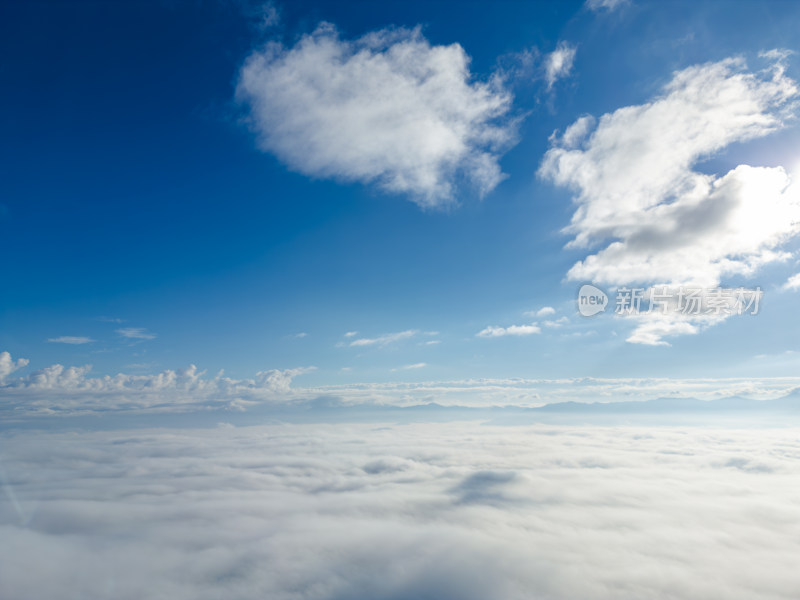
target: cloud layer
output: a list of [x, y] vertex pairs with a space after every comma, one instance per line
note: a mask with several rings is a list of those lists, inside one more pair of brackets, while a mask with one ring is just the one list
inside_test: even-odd
[[38, 369], [22, 377], [8, 378], [12, 372], [27, 365], [27, 359], [13, 360], [7, 351], [0, 354], [0, 415], [9, 422], [24, 415], [41, 416], [60, 416], [123, 411], [189, 412], [217, 408], [240, 410], [254, 404], [274, 401], [289, 402], [295, 398], [291, 389], [291, 382], [295, 377], [313, 371], [313, 366], [281, 370], [275, 369], [260, 371], [252, 379], [234, 379], [225, 377], [222, 371], [212, 378], [192, 364], [185, 369], [167, 370], [151, 375], [134, 375], [122, 373], [112, 376], [90, 376], [91, 365], [65, 367], [59, 363]]
[[[237, 379], [226, 377], [220, 372], [212, 376], [194, 366], [147, 375], [118, 374], [113, 376], [92, 376], [89, 366], [50, 365], [20, 376], [10, 376], [13, 372], [29, 365], [25, 358], [14, 360], [8, 352], [0, 352], [0, 424], [10, 427], [23, 423], [34, 424], [45, 418], [53, 419], [86, 415], [111, 416], [185, 414], [208, 415], [227, 412], [261, 419], [270, 417], [272, 409], [306, 409], [317, 400], [339, 405], [371, 404], [405, 406], [436, 402], [443, 405], [489, 407], [494, 405], [535, 406], [556, 402], [567, 402], [647, 400], [663, 397], [693, 397], [705, 400], [742, 396], [762, 400], [779, 398], [800, 387], [800, 377], [761, 378], [705, 378], [687, 379], [665, 378], [628, 378], [496, 379], [480, 378], [463, 380], [371, 383], [351, 383], [339, 385], [295, 385], [295, 379], [312, 371], [314, 367], [263, 370], [251, 378]], [[411, 363], [403, 369], [421, 369], [424, 363]]]
[[791, 431], [690, 430], [621, 428], [489, 427], [476, 424], [438, 424], [377, 428], [370, 426], [287, 426], [69, 434], [22, 434], [3, 437], [2, 487], [7, 501], [0, 503], [0, 596], [10, 599], [68, 597], [205, 599], [224, 597], [285, 600], [389, 600], [400, 598], [470, 600], [675, 598], [794, 599], [800, 582], [794, 559], [800, 551], [795, 525], [800, 519], [798, 441]]
[[500, 153], [514, 142], [514, 129], [507, 117], [512, 98], [496, 77], [490, 84], [474, 81], [469, 70], [469, 58], [460, 45], [432, 46], [418, 30], [386, 29], [373, 32], [353, 41], [341, 40], [333, 25], [324, 23], [290, 49], [274, 43], [252, 53], [241, 68], [235, 97], [249, 108], [249, 121], [258, 136], [261, 149], [274, 154], [291, 169], [310, 176], [377, 184], [386, 191], [408, 195], [421, 206], [432, 207], [453, 202], [457, 179], [469, 179], [481, 195], [489, 192], [504, 178], [498, 163]]

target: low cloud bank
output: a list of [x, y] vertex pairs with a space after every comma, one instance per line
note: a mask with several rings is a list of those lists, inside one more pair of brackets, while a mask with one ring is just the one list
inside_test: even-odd
[[221, 597], [314, 600], [421, 598], [443, 600], [549, 598], [553, 599], [728, 598], [795, 599], [800, 580], [794, 559], [800, 551], [795, 525], [800, 519], [799, 464], [800, 444], [792, 432], [639, 428], [501, 428], [453, 424], [392, 427], [358, 426], [276, 426], [190, 431], [170, 430], [108, 433], [3, 435], [2, 483], [5, 499], [0, 504], [0, 596], [10, 600], [59, 597], [208, 599]]

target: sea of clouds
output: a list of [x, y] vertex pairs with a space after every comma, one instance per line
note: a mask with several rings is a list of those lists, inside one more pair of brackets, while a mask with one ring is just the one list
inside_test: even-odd
[[795, 558], [800, 555], [800, 438], [793, 428], [747, 429], [516, 426], [494, 427], [472, 422], [403, 425], [376, 424], [221, 426], [215, 429], [162, 429], [53, 433], [10, 431], [0, 434], [0, 597], [6, 600], [116, 598], [328, 600], [489, 599], [795, 598], [800, 582]]

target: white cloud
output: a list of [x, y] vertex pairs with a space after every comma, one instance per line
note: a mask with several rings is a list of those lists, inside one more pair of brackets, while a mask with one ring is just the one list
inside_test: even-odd
[[289, 49], [274, 42], [250, 54], [240, 72], [235, 97], [250, 108], [250, 123], [258, 135], [261, 149], [274, 154], [291, 169], [310, 176], [377, 184], [388, 192], [406, 194], [423, 207], [433, 207], [453, 202], [457, 179], [464, 176], [483, 194], [490, 192], [504, 177], [497, 162], [502, 151], [514, 143], [515, 132], [510, 120], [506, 118], [512, 99], [497, 77], [489, 83], [474, 81], [469, 71], [469, 58], [460, 45], [431, 46], [418, 29], [388, 29], [372, 32], [354, 41], [341, 40], [333, 25], [324, 23]]
[[670, 315], [660, 318], [650, 315], [646, 318], [639, 319], [641, 321], [631, 334], [626, 340], [628, 342], [654, 346], [667, 346], [671, 345], [663, 338], [683, 335], [694, 334], [698, 333], [700, 329], [698, 325], [694, 323], [689, 319], [677, 317]]
[[797, 86], [778, 68], [767, 74], [747, 72], [741, 59], [730, 59], [677, 71], [662, 96], [645, 105], [625, 107], [602, 117], [595, 131], [583, 140], [583, 148], [562, 147], [558, 142], [546, 154], [540, 169], [540, 175], [575, 191], [578, 208], [567, 231], [575, 235], [571, 246], [584, 247], [613, 239], [605, 249], [576, 264], [568, 274], [572, 280], [588, 279], [603, 283], [658, 282], [716, 284], [724, 273], [746, 273], [783, 255], [775, 247], [797, 232], [798, 208], [797, 192], [783, 169], [740, 166], [720, 178], [691, 171], [692, 164], [734, 142], [763, 136], [782, 126], [783, 111], [798, 94]]
[[[257, 389], [286, 394], [290, 391], [291, 384], [294, 378], [300, 375], [308, 373], [316, 369], [313, 367], [303, 367], [299, 368], [281, 370], [275, 369], [257, 372], [253, 388]], [[244, 383], [246, 387], [250, 383], [232, 381], [234, 388], [239, 387]]]
[[793, 600], [800, 585], [795, 558], [800, 552], [795, 525], [800, 519], [796, 490], [799, 444], [793, 429], [743, 430], [649, 428], [491, 427], [477, 422], [382, 427], [350, 425], [220, 427], [203, 430], [171, 429], [65, 434], [22, 432], [3, 438], [3, 493], [10, 501], [0, 502], [0, 595], [4, 598], [129, 598], [168, 597], [174, 600], [219, 598], [293, 600], [387, 600], [400, 598], [480, 600], [514, 600], [522, 598], [621, 600], [660, 598], [749, 600], [753, 598]]
[[508, 336], [523, 336], [541, 333], [541, 328], [535, 323], [531, 324], [523, 325], [513, 325], [506, 327], [489, 326], [482, 330], [476, 334], [477, 337], [490, 338]]
[[253, 379], [233, 379], [224, 377], [222, 371], [212, 378], [192, 364], [184, 369], [168, 370], [152, 375], [121, 374], [90, 377], [91, 365], [67, 367], [57, 364], [38, 369], [23, 377], [8, 379], [10, 373], [28, 364], [27, 358], [13, 361], [7, 351], [0, 355], [0, 388], [5, 396], [0, 411], [6, 410], [15, 415], [62, 415], [119, 410], [191, 411], [214, 407], [240, 408], [248, 404], [277, 400], [285, 402], [296, 398], [290, 384], [295, 377], [313, 371], [314, 367], [259, 371]]
[[344, 334], [344, 338], [345, 337], [349, 338], [358, 335], [358, 332], [356, 331], [349, 331]]
[[[299, 402], [316, 398], [338, 398], [345, 404], [372, 403], [405, 406], [435, 400], [442, 404], [470, 406], [504, 405], [533, 406], [554, 402], [584, 402], [601, 398], [618, 401], [653, 399], [668, 396], [695, 397], [704, 400], [740, 395], [760, 399], [775, 399], [800, 388], [800, 377], [700, 379], [651, 378], [479, 379], [407, 383], [350, 383], [334, 385], [297, 387], [293, 382], [298, 377], [313, 371], [314, 367], [259, 371], [254, 378], [236, 379], [225, 377], [221, 371], [212, 377], [194, 366], [147, 375], [121, 373], [111, 376], [91, 376], [89, 366], [65, 366], [57, 364], [36, 370], [25, 376], [8, 378], [11, 373], [29, 364], [27, 359], [14, 360], [7, 351], [0, 354], [0, 422], [82, 414], [139, 413], [183, 413], [206, 414], [211, 410], [248, 411], [262, 405], [290, 407]], [[660, 337], [642, 338], [642, 343], [659, 343]], [[670, 331], [659, 331], [658, 336], [670, 335]]]
[[556, 49], [547, 55], [544, 62], [545, 74], [545, 79], [549, 90], [557, 80], [568, 76], [572, 68], [577, 48], [563, 41], [558, 44]]
[[534, 311], [530, 311], [525, 313], [526, 316], [530, 316], [543, 317], [552, 315], [556, 313], [556, 310], [552, 307], [546, 306]]
[[597, 11], [602, 10], [613, 11], [631, 2], [628, 0], [586, 0], [585, 4], [590, 10]]
[[553, 137], [538, 174], [574, 191], [578, 207], [566, 232], [575, 235], [569, 246], [584, 249], [604, 243], [605, 247], [575, 264], [567, 274], [570, 280], [612, 284], [655, 283], [715, 287], [724, 276], [753, 274], [762, 265], [789, 257], [781, 246], [800, 231], [800, 189], [781, 167], [772, 168], [741, 165], [720, 176], [693, 171], [692, 166], [730, 144], [760, 137], [780, 128], [794, 112], [799, 89], [794, 81], [786, 77], [780, 60], [762, 72], [749, 72], [742, 59], [729, 59], [677, 71], [661, 96], [644, 105], [625, 107], [603, 116], [590, 134], [591, 120], [584, 116], [569, 128], [563, 138]]
[[46, 342], [55, 343], [62, 343], [76, 345], [80, 345], [94, 342], [95, 340], [91, 338], [82, 336], [61, 336], [54, 338], [49, 338]]
[[157, 337], [155, 334], [149, 332], [143, 328], [125, 328], [117, 329], [116, 332], [123, 337], [130, 339], [151, 340]]
[[784, 289], [795, 290], [800, 288], [800, 273], [791, 276], [786, 282], [783, 286]]
[[386, 334], [373, 338], [359, 338], [351, 341], [349, 345], [353, 347], [366, 346], [385, 346], [392, 343], [408, 339], [413, 337], [419, 333], [417, 330], [407, 330], [405, 331]]
[[563, 316], [554, 320], [545, 320], [543, 323], [544, 326], [550, 328], [556, 328], [560, 327], [569, 322], [569, 317]]
[[596, 119], [590, 115], [584, 115], [567, 127], [563, 135], [559, 139], [556, 131], [549, 138], [551, 142], [556, 142], [562, 147], [571, 149], [576, 147], [585, 139], [587, 135], [596, 125]]
[[0, 384], [2, 384], [6, 377], [17, 370], [24, 367], [29, 363], [28, 359], [22, 358], [15, 361], [12, 358], [9, 352], [5, 351], [0, 353]]

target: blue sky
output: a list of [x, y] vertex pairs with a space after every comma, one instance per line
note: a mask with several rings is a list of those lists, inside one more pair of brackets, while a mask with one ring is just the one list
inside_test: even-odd
[[[787, 282], [797, 271], [800, 158], [797, 121], [800, 6], [787, 2], [386, 2], [7, 3], [0, 8], [0, 231], [5, 259], [0, 307], [0, 383], [13, 387], [34, 385], [53, 364], [48, 389], [89, 389], [102, 376], [152, 377], [190, 367], [240, 380], [261, 372], [282, 374], [301, 387], [522, 378], [752, 378], [756, 396], [765, 377], [793, 377], [800, 362], [797, 286]], [[764, 290], [760, 313], [718, 320], [653, 320], [577, 315], [575, 298], [581, 283], [592, 281], [604, 289], [661, 284]]]

